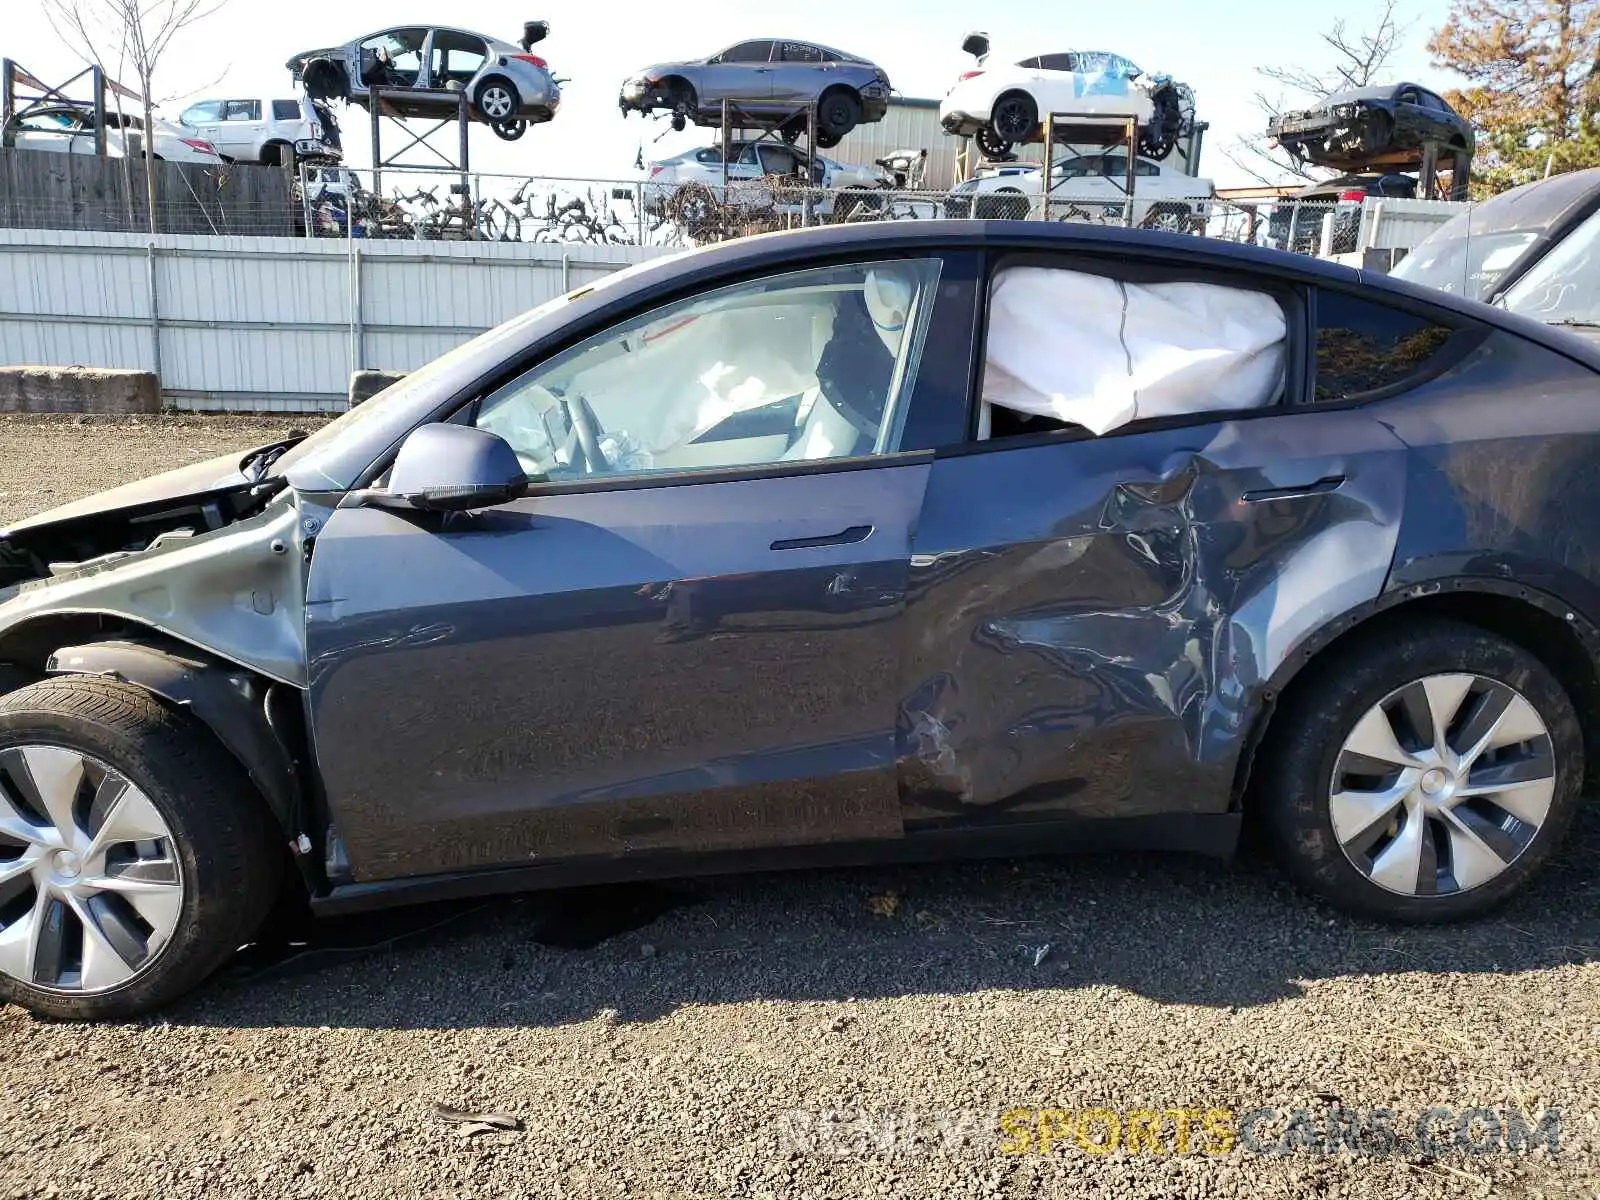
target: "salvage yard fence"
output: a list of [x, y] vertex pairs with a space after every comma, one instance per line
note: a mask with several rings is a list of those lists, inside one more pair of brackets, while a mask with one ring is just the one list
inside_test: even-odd
[[662, 251], [652, 248], [469, 243], [416, 243], [101, 233], [0, 229], [0, 365], [126, 367], [157, 373], [165, 402], [178, 409], [213, 411], [339, 412], [346, 408], [350, 376], [359, 369], [410, 371], [509, 317]]

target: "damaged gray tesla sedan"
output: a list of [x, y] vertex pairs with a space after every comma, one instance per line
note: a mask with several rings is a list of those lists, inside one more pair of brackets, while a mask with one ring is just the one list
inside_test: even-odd
[[644, 264], [562, 297], [454, 351], [312, 436], [136, 484], [17, 524], [0, 546], [0, 995], [45, 1014], [100, 1018], [146, 1011], [201, 982], [286, 894], [325, 912], [531, 887], [749, 868], [1140, 844], [1226, 854], [1245, 819], [1259, 819], [1289, 872], [1316, 895], [1370, 918], [1433, 922], [1481, 913], [1522, 886], [1556, 847], [1578, 804], [1592, 732], [1600, 647], [1599, 354], [1579, 340], [1509, 314], [1291, 255], [1186, 237], [1041, 223], [927, 221], [773, 234]]

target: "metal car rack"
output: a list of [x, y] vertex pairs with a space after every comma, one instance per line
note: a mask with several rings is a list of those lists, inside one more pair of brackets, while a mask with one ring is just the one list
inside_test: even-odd
[[1039, 213], [1044, 220], [1051, 219], [1052, 176], [1056, 147], [1061, 144], [1092, 146], [1105, 150], [1124, 147], [1126, 168], [1124, 187], [1123, 224], [1131, 226], [1134, 208], [1139, 120], [1133, 116], [1121, 117], [1094, 116], [1067, 112], [1051, 112], [1044, 117], [1044, 145], [1041, 180], [1041, 201]]
[[[373, 165], [373, 192], [381, 194], [383, 168], [388, 167], [437, 167], [441, 162], [446, 171], [461, 174], [460, 195], [470, 188], [469, 130], [472, 114], [465, 91], [458, 93], [456, 115], [443, 118], [413, 118], [400, 115], [390, 102], [403, 101], [411, 95], [406, 89], [369, 87], [367, 105], [370, 118], [371, 158]], [[382, 151], [382, 131], [385, 120], [394, 124], [409, 140], [396, 152], [385, 156]], [[457, 156], [454, 161], [428, 139], [453, 125], [457, 128]], [[439, 161], [405, 161], [405, 156], [420, 147]], [[425, 120], [428, 126], [418, 135], [406, 124], [406, 120]]]
[[[92, 109], [94, 116], [94, 147], [96, 156], [104, 157], [107, 153], [106, 120], [108, 96], [115, 95], [143, 104], [140, 94], [109, 79], [99, 66], [89, 66], [57, 86], [47, 85], [11, 58], [0, 58], [0, 137], [9, 146], [15, 121], [37, 108], [57, 104]], [[85, 78], [89, 80], [90, 98], [86, 100], [72, 97], [68, 91]]]
[[781, 129], [802, 114], [805, 118], [805, 153], [809, 161], [814, 162], [816, 155], [817, 110], [815, 102], [809, 101], [783, 106], [793, 110], [791, 115], [774, 123], [771, 119], [746, 117], [741, 105], [773, 106], [769, 98], [723, 98], [720, 104], [720, 132], [722, 187], [721, 203], [727, 203], [729, 157], [734, 133], [752, 129], [761, 131], [753, 138], [739, 138], [738, 145], [754, 144], [769, 140], [786, 147], [798, 145], [798, 137], [792, 142], [782, 136]]

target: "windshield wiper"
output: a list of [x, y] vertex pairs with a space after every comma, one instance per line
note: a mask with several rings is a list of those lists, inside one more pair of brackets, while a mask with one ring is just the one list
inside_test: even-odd
[[283, 440], [262, 448], [247, 458], [241, 465], [241, 471], [252, 483], [263, 479], [271, 467], [282, 455], [309, 436], [305, 431], [296, 430]]

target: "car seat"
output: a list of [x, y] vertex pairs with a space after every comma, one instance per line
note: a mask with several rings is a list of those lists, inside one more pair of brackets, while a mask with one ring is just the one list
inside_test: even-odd
[[867, 454], [874, 448], [886, 410], [914, 293], [912, 283], [898, 272], [869, 270], [861, 291], [839, 294], [830, 322], [819, 322], [814, 337], [818, 340], [817, 384], [802, 396], [800, 434], [783, 457], [788, 460], [806, 460]]

